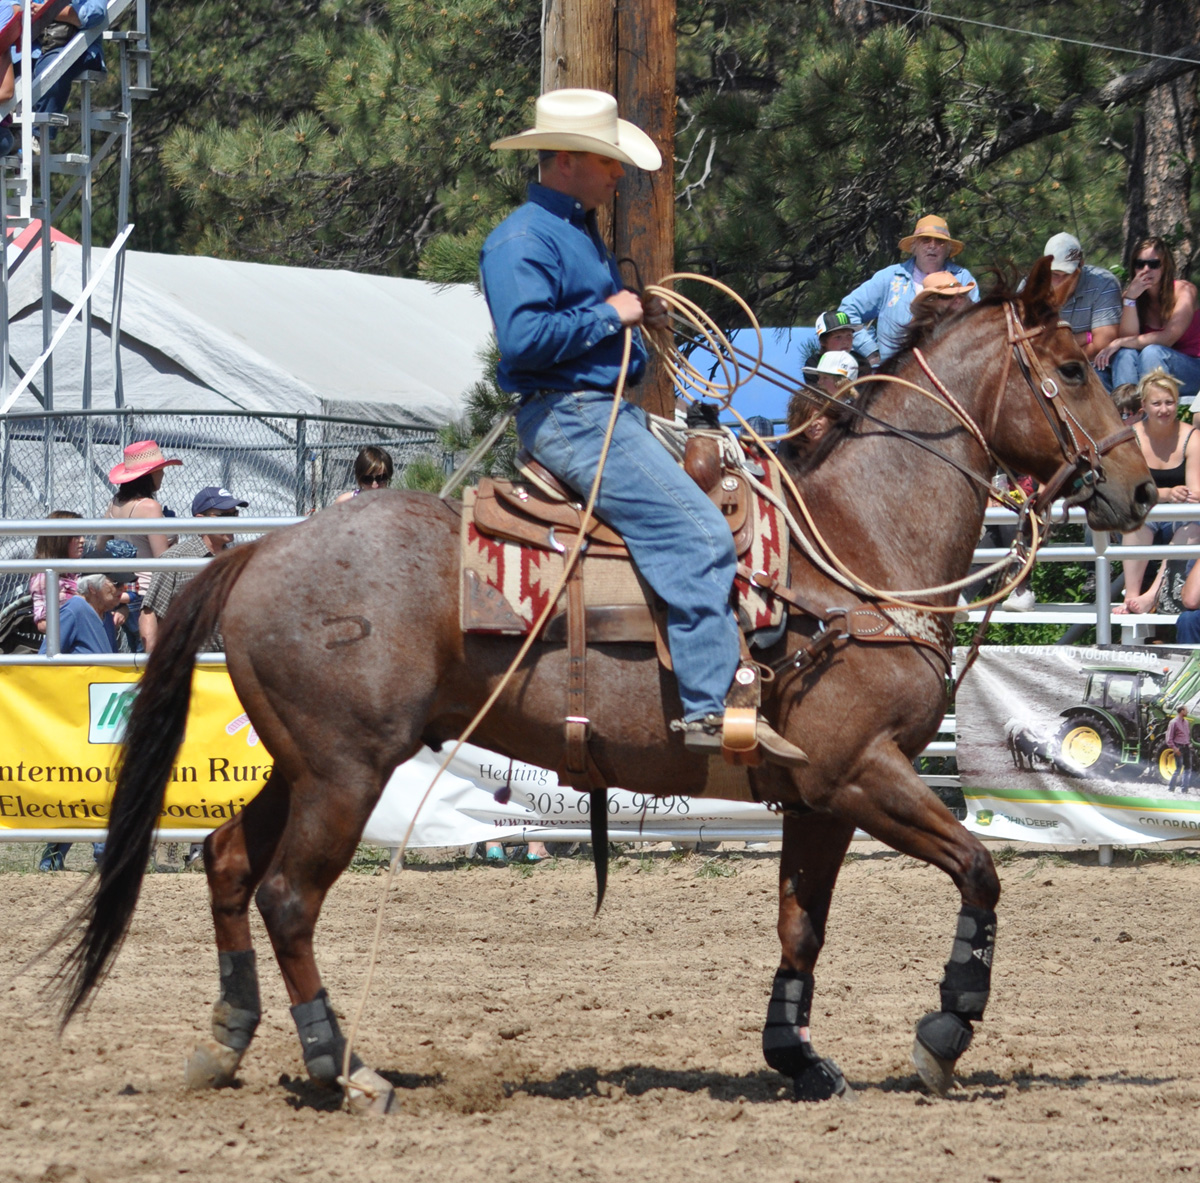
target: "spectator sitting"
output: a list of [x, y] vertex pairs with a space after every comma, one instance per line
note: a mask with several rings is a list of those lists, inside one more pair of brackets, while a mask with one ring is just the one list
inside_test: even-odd
[[[84, 552], [84, 537], [78, 536], [45, 535], [37, 538], [34, 554], [34, 560], [50, 560], [81, 559]], [[30, 575], [29, 589], [33, 602], [32, 611], [34, 623], [39, 632], [44, 633], [46, 628], [46, 586], [47, 576], [43, 570]], [[77, 574], [59, 573], [59, 601], [61, 605], [77, 594]], [[72, 511], [56, 510], [48, 515], [47, 520], [79, 519], [80, 515]]]
[[927, 215], [918, 220], [913, 234], [900, 239], [900, 251], [912, 251], [912, 259], [882, 268], [842, 300], [839, 309], [854, 322], [864, 323], [875, 321], [874, 331], [865, 328], [855, 336], [855, 348], [874, 367], [899, 351], [906, 326], [911, 318], [911, 303], [927, 277], [938, 272], [948, 271], [960, 284], [970, 285], [970, 300], [978, 301], [978, 290], [970, 273], [964, 267], [946, 261], [961, 252], [965, 244], [952, 238], [944, 219], [935, 215]]
[[[195, 571], [155, 571], [143, 601], [141, 629], [147, 652], [151, 652], [156, 644], [159, 626], [173, 600], [196, 573]], [[192, 517], [237, 518], [239, 508], [245, 508], [250, 503], [236, 498], [225, 488], [205, 487], [198, 492], [192, 501]], [[233, 533], [187, 535], [163, 553], [163, 558], [210, 558], [229, 547], [233, 541]], [[205, 647], [214, 652], [223, 652], [223, 640], [218, 632]]]
[[[1195, 428], [1178, 420], [1180, 382], [1163, 371], [1157, 370], [1143, 378], [1138, 387], [1146, 418], [1134, 425], [1134, 431], [1157, 489], [1159, 501], [1179, 504], [1200, 502], [1200, 437]], [[1112, 612], [1142, 614], [1154, 611], [1163, 583], [1166, 567], [1165, 561], [1149, 588], [1142, 589], [1148, 563], [1143, 559], [1124, 560], [1125, 586], [1124, 604], [1115, 607]], [[1200, 540], [1200, 523], [1159, 522], [1145, 524], [1135, 532], [1122, 535], [1125, 545], [1191, 544]]]
[[826, 311], [817, 318], [815, 329], [817, 348], [809, 354], [805, 364], [806, 368], [816, 365], [823, 354], [834, 352], [850, 352], [854, 358], [859, 373], [871, 372], [866, 359], [853, 352], [854, 335], [863, 328], [862, 324], [854, 322], [847, 313], [836, 311]]
[[389, 486], [393, 475], [393, 461], [391, 455], [384, 449], [369, 445], [360, 450], [355, 460], [354, 471], [357, 488], [343, 493], [335, 499], [335, 504], [346, 501], [375, 488], [385, 488]]
[[[35, 30], [35, 39], [31, 53], [35, 81], [47, 70], [81, 29], [90, 29], [103, 22], [107, 14], [107, 0], [74, 0], [73, 4], [67, 5], [39, 31]], [[34, 103], [34, 111], [41, 113], [62, 113], [66, 107], [72, 83], [85, 71], [106, 72], [101, 38], [97, 38], [68, 69], [65, 74]], [[14, 46], [11, 55], [19, 71], [21, 63], [19, 49]], [[50, 136], [55, 136], [55, 129], [51, 129]]]
[[[119, 604], [121, 594], [118, 585], [110, 575], [94, 573], [79, 577], [76, 584], [77, 594], [66, 600], [60, 608], [60, 645], [62, 653], [113, 653], [115, 648], [105, 628], [102, 618]], [[47, 641], [43, 640], [39, 653], [43, 655], [47, 654]]]
[[923, 309], [932, 308], [937, 319], [969, 307], [972, 300], [971, 294], [977, 286], [973, 280], [967, 283], [962, 282], [948, 271], [940, 271], [926, 276], [921, 289], [913, 298], [912, 315], [915, 320], [918, 314], [918, 308]]
[[[79, 577], [76, 583], [77, 593], [65, 601], [60, 608], [60, 641], [62, 654], [96, 653], [102, 654], [115, 652], [112, 640], [102, 618], [119, 604], [121, 592], [112, 577], [97, 572]], [[50, 843], [44, 848], [39, 864], [39, 871], [61, 870], [71, 843]], [[93, 843], [93, 858], [98, 862], [103, 854], [104, 843]], [[39, 653], [47, 655], [47, 641], [43, 640]], [[60, 516], [77, 516], [64, 513]]]
[[1200, 392], [1200, 309], [1197, 305], [1197, 289], [1192, 283], [1175, 278], [1175, 262], [1169, 245], [1162, 238], [1152, 237], [1140, 242], [1133, 256], [1132, 277], [1123, 294], [1123, 309], [1117, 337], [1095, 356], [1094, 363], [1098, 370], [1110, 366], [1113, 385], [1139, 381], [1159, 368], [1177, 380], [1181, 393], [1190, 397]]
[[806, 366], [803, 371], [815, 387], [829, 397], [824, 399], [799, 389], [792, 395], [788, 411], [788, 430], [802, 429], [793, 441], [799, 454], [809, 454], [825, 436], [838, 417], [837, 403], [852, 394], [851, 384], [859, 377], [858, 365], [853, 355], [845, 351], [823, 353], [816, 366]]
[[[0, 103], [5, 103], [12, 99], [15, 93], [15, 73], [11, 53], [5, 50], [0, 56]], [[6, 157], [12, 154], [15, 144], [15, 136], [12, 130], [12, 114], [0, 121], [0, 157]]]
[[1184, 580], [1180, 597], [1181, 610], [1176, 621], [1176, 641], [1181, 644], [1200, 644], [1200, 563], [1195, 563]]
[[[1089, 360], [1094, 360], [1098, 354], [1116, 339], [1122, 314], [1121, 291], [1119, 282], [1113, 272], [1085, 263], [1080, 241], [1070, 233], [1060, 232], [1046, 242], [1043, 254], [1051, 257], [1051, 280], [1056, 292], [1062, 292], [1073, 285], [1073, 289], [1060, 311], [1060, 319], [1069, 323], [1078, 343]], [[1112, 386], [1108, 369], [1098, 370], [1106, 385]]]
[[1136, 384], [1132, 383], [1125, 383], [1115, 388], [1112, 393], [1115, 405], [1123, 421], [1132, 424], [1141, 421], [1144, 417], [1140, 393]]

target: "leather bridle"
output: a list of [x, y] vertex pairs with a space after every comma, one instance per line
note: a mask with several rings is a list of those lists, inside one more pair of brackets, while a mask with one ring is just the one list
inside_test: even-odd
[[[1013, 302], [1005, 303], [1008, 340], [1012, 348], [1006, 356], [999, 397], [993, 410], [989, 438], [993, 438], [1001, 404], [1004, 398], [1011, 359], [1015, 359], [1063, 454], [1063, 463], [1033, 497], [1030, 508], [1039, 515], [1045, 511], [1074, 477], [1067, 497], [1104, 483], [1105, 475], [1101, 458], [1121, 443], [1137, 439], [1133, 429], [1125, 425], [1097, 441], [1092, 437], [1062, 400], [1057, 382], [1047, 372], [1029, 343], [1044, 332], [1047, 326], [1025, 329], [1020, 322]], [[1054, 328], [1070, 330], [1069, 324], [1060, 320]]]

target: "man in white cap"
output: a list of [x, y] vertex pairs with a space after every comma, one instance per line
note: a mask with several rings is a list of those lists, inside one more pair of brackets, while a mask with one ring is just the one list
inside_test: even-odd
[[865, 324], [874, 321], [874, 332], [866, 328], [855, 337], [855, 350], [874, 366], [896, 354], [911, 316], [910, 306], [927, 276], [940, 272], [949, 272], [960, 285], [970, 285], [970, 300], [978, 302], [978, 289], [969, 270], [950, 260], [963, 249], [964, 243], [951, 237], [946, 220], [938, 215], [925, 215], [917, 221], [914, 232], [899, 241], [900, 251], [911, 252], [911, 259], [881, 269], [842, 300], [839, 309], [855, 321]]
[[[556, 476], [585, 495], [595, 479], [622, 360], [625, 328], [633, 332], [627, 384], [641, 380], [648, 357], [637, 326], [666, 327], [668, 311], [661, 300], [644, 307], [637, 293], [627, 289], [597, 227], [596, 209], [612, 201], [625, 164], [653, 171], [662, 164], [658, 148], [638, 127], [618, 118], [615, 98], [598, 91], [565, 88], [539, 97], [534, 128], [491, 144], [494, 149], [538, 149], [541, 182], [529, 186], [527, 201], [490, 233], [481, 252], [481, 275], [501, 354], [496, 381], [519, 399], [515, 422], [522, 447]], [[721, 513], [646, 428], [645, 412], [626, 401], [620, 407], [596, 503], [597, 514], [621, 533], [643, 577], [668, 606], [668, 641], [684, 713], [675, 724], [689, 750], [713, 755], [721, 750], [726, 696], [739, 663], [738, 632], [729, 601], [737, 561], [731, 535]], [[804, 754], [760, 721], [756, 732], [765, 758], [795, 766], [807, 761]]]
[[[1069, 233], [1059, 232], [1046, 241], [1043, 254], [1051, 257], [1051, 277], [1056, 291], [1063, 291], [1069, 284], [1074, 284], [1073, 292], [1060, 310], [1060, 318], [1068, 322], [1086, 356], [1091, 360], [1117, 337], [1122, 310], [1122, 296], [1119, 281], [1110, 271], [1085, 263], [1080, 241]], [[1108, 386], [1111, 381], [1108, 370], [1098, 371]]]

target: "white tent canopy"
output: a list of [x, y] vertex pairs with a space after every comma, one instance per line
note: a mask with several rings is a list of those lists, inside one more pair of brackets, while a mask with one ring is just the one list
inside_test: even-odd
[[[195, 257], [127, 252], [121, 321], [122, 404], [145, 411], [238, 410], [329, 415], [423, 429], [437, 428], [462, 415], [464, 394], [484, 373], [480, 355], [492, 328], [485, 301], [471, 285], [436, 286], [422, 281]], [[25, 372], [42, 352], [40, 250], [34, 249], [20, 265], [9, 286], [10, 354]], [[93, 298], [92, 357], [92, 407], [115, 406], [110, 335], [114, 267], [103, 278]], [[53, 355], [53, 409], [73, 410], [81, 405], [83, 330], [76, 322]], [[55, 241], [52, 251], [55, 326], [81, 294], [81, 247]], [[12, 410], [34, 412], [43, 404], [27, 390]], [[93, 251], [93, 275], [106, 252]], [[43, 392], [43, 375], [32, 384]]]

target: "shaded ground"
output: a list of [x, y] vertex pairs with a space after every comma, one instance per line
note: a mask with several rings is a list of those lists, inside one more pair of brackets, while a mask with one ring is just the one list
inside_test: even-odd
[[[1004, 888], [992, 1007], [965, 1059], [963, 1084], [945, 1101], [923, 1095], [908, 1061], [913, 1021], [933, 1005], [958, 902], [943, 875], [883, 851], [851, 858], [844, 869], [818, 980], [813, 1026], [818, 1047], [836, 1058], [859, 1094], [856, 1104], [793, 1105], [788, 1082], [764, 1068], [758, 1042], [777, 951], [773, 857], [631, 859], [615, 867], [604, 912], [593, 921], [591, 864], [568, 861], [534, 867], [418, 866], [400, 876], [385, 919], [385, 946], [358, 1048], [400, 1086], [400, 1116], [389, 1120], [351, 1118], [306, 1083], [283, 988], [257, 927], [266, 1014], [236, 1089], [191, 1095], [182, 1088], [182, 1063], [207, 1025], [217, 980], [203, 875], [149, 875], [126, 949], [88, 1016], [59, 1040], [36, 974], [0, 983], [0, 1181], [63, 1183], [172, 1180], [421, 1179], [622, 1180], [929, 1180], [1158, 1179], [1200, 1176], [1200, 861], [1183, 853], [1097, 867], [1095, 857], [1008, 852], [1000, 858]], [[335, 1004], [351, 1013], [363, 980], [381, 878], [349, 874], [332, 891], [318, 934], [318, 952]], [[0, 941], [6, 968], [45, 943], [83, 875], [0, 873]]]

